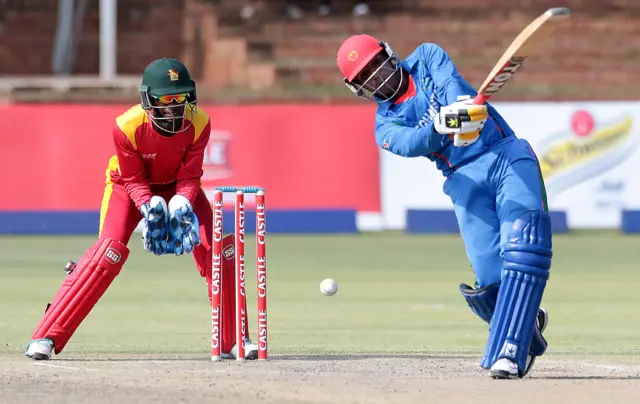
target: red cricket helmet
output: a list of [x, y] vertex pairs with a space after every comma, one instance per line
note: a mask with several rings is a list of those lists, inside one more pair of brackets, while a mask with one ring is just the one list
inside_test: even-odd
[[[348, 88], [358, 96], [367, 99], [371, 99], [375, 96], [381, 101], [388, 101], [399, 91], [402, 81], [402, 71], [398, 57], [387, 43], [365, 34], [356, 34], [346, 39], [339, 48], [337, 55], [337, 64], [344, 77], [343, 80]], [[363, 70], [367, 69], [375, 58], [378, 64], [370, 67], [371, 72], [367, 78], [360, 78], [361, 83], [352, 82]], [[395, 74], [400, 71], [399, 77]]]
[[338, 51], [337, 60], [338, 66], [348, 82], [351, 82], [378, 53], [384, 49], [383, 43], [370, 35], [362, 34], [358, 34], [350, 37], [343, 42]]

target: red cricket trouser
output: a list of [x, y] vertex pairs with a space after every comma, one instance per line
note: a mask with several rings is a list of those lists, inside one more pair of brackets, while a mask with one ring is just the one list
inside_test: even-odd
[[[77, 328], [100, 298], [119, 272], [119, 268], [108, 277], [97, 275], [103, 269], [96, 264], [100, 257], [95, 257], [97, 251], [104, 251], [100, 247], [103, 240], [108, 239], [121, 243], [124, 250], [137, 226], [142, 219], [142, 215], [128, 195], [123, 185], [107, 181], [101, 208], [98, 242], [87, 250], [74, 271], [68, 276], [52, 301], [51, 305], [31, 338], [50, 338], [54, 341], [56, 353], [60, 353]], [[213, 220], [212, 208], [204, 192], [200, 190], [193, 205], [194, 212], [199, 219], [201, 244], [195, 248], [192, 254], [200, 274], [207, 281], [210, 299], [210, 288], [212, 265], [212, 256], [211, 247]], [[224, 305], [222, 318], [223, 324], [222, 351], [228, 354], [235, 343], [235, 336], [233, 332], [235, 301], [223, 295], [223, 299], [230, 302]], [[232, 297], [235, 284], [235, 268], [231, 265], [223, 265], [223, 290]], [[175, 185], [159, 190], [152, 190], [154, 195], [162, 196], [167, 203], [175, 194]], [[63, 322], [50, 316], [57, 316], [61, 309], [55, 309], [62, 304], [74, 307], [68, 313]], [[88, 290], [92, 292], [83, 292], [82, 298], [68, 295]], [[123, 265], [129, 252], [123, 252], [124, 256], [118, 267]], [[77, 282], [86, 282], [89, 284], [81, 285]]]
[[[142, 219], [142, 215], [128, 195], [123, 185], [119, 184], [113, 184], [109, 182], [106, 187], [102, 203], [100, 219], [100, 238], [110, 238], [121, 242], [127, 245], [133, 232]], [[211, 271], [211, 247], [213, 219], [211, 205], [201, 189], [192, 206], [200, 224], [201, 244], [194, 249], [193, 254], [198, 271], [204, 277], [207, 270]], [[153, 194], [163, 197], [168, 204], [170, 200], [175, 194], [175, 185], [163, 190], [153, 192]]]

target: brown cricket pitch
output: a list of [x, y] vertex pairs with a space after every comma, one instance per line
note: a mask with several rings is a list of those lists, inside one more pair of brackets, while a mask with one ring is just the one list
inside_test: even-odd
[[64, 402], [102, 404], [118, 402], [127, 403], [229, 403], [258, 404], [403, 403], [457, 403], [490, 404], [511, 403], [517, 398], [519, 404], [616, 403], [631, 403], [640, 401], [640, 362], [633, 358], [620, 356], [591, 358], [548, 355], [539, 359], [529, 377], [521, 380], [492, 380], [479, 368], [477, 357], [461, 355], [418, 355], [294, 356], [271, 356], [269, 361], [237, 363], [233, 361], [213, 363], [203, 356], [120, 355], [75, 357], [45, 362], [33, 362], [17, 355], [6, 355], [0, 359], [0, 403], [40, 404]]

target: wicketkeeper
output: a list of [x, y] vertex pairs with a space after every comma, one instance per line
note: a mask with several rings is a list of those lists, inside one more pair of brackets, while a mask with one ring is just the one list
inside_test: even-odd
[[[152, 62], [144, 71], [140, 88], [141, 102], [116, 118], [113, 135], [116, 154], [110, 159], [106, 173], [106, 184], [101, 209], [98, 241], [85, 252], [67, 277], [52, 301], [26, 347], [25, 355], [36, 360], [49, 360], [53, 353], [60, 354], [73, 334], [119, 273], [129, 255], [128, 243], [139, 222], [144, 219], [142, 238], [145, 250], [156, 255], [192, 253], [201, 276], [205, 278], [211, 299], [212, 245], [212, 208], [201, 187], [204, 152], [210, 136], [210, 121], [208, 115], [197, 105], [196, 88], [186, 68], [179, 60], [164, 58]], [[234, 259], [225, 259], [222, 266], [223, 276], [223, 325], [222, 347], [223, 357], [234, 359], [236, 348], [233, 332], [235, 317], [235, 301], [232, 297], [235, 283]], [[257, 347], [248, 338], [245, 342], [245, 358], [257, 359]], [[233, 245], [233, 235], [224, 239], [225, 246]]]
[[540, 306], [550, 271], [552, 255], [552, 231], [547, 207], [545, 189], [537, 158], [528, 142], [518, 137], [492, 105], [473, 105], [473, 97], [478, 94], [461, 76], [445, 51], [435, 44], [427, 43], [421, 45], [402, 62], [388, 44], [367, 35], [354, 35], [343, 42], [337, 54], [337, 62], [348, 88], [358, 96], [377, 101], [375, 138], [379, 147], [402, 157], [422, 157], [431, 160], [446, 178], [444, 191], [452, 200], [468, 257], [475, 272], [475, 288], [461, 283], [460, 291], [473, 312], [490, 325], [488, 338], [481, 364], [493, 378], [514, 379], [524, 377], [530, 370], [536, 357], [544, 354], [547, 344], [542, 334], [548, 323], [548, 314]]

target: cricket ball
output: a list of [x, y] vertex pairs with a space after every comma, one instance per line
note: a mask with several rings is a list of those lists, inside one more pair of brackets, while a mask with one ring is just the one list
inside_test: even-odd
[[323, 280], [320, 285], [320, 290], [323, 295], [327, 296], [331, 296], [335, 294], [338, 290], [338, 286], [336, 281], [332, 279], [328, 278]]

